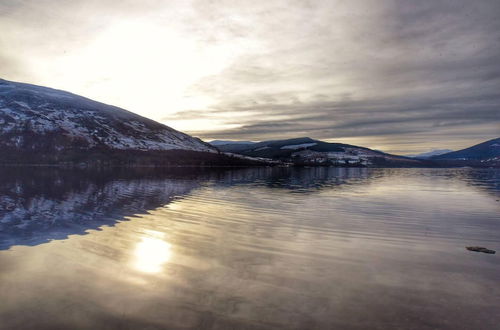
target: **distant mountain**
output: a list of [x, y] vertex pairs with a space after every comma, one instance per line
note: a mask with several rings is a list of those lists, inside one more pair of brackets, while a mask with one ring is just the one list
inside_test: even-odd
[[157, 164], [161, 165], [184, 164], [231, 164], [231, 159], [219, 154], [218, 149], [207, 143], [154, 121], [117, 107], [98, 102], [64, 91], [29, 84], [0, 80], [0, 151], [2, 155], [0, 163], [87, 163], [124, 164]]
[[327, 165], [350, 166], [424, 166], [424, 162], [406, 157], [393, 155], [363, 147], [338, 143], [330, 143], [305, 137], [292, 139], [264, 141], [259, 143], [243, 144], [226, 144], [217, 146], [221, 151], [238, 154], [251, 157], [257, 157], [283, 161], [293, 163], [299, 165]]
[[500, 138], [497, 138], [478, 144], [468, 148], [435, 156], [431, 158], [432, 160], [445, 161], [479, 161], [483, 162], [498, 161], [500, 158]]
[[406, 156], [412, 158], [424, 159], [428, 159], [434, 156], [436, 156], [451, 152], [453, 152], [453, 150], [447, 149], [435, 149], [428, 152], [418, 154], [408, 155]]
[[209, 142], [209, 144], [210, 144], [217, 147], [219, 146], [228, 145], [245, 145], [254, 144], [257, 142], [247, 141], [239, 141], [221, 140], [214, 140]]

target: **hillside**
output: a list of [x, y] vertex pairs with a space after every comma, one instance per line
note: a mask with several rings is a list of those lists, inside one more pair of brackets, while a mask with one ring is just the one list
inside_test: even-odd
[[486, 160], [500, 157], [500, 138], [496, 138], [464, 149], [452, 152], [447, 153], [432, 157], [433, 160]]
[[500, 138], [496, 138], [461, 150], [460, 150], [436, 156], [430, 158], [432, 161], [451, 166], [469, 166], [492, 167], [500, 167]]
[[207, 143], [154, 121], [117, 107], [98, 102], [64, 91], [22, 83], [0, 80], [0, 151], [2, 155], [1, 163], [53, 164], [70, 163], [121, 165], [224, 165], [241, 164], [245, 161], [220, 155], [218, 149]]
[[288, 162], [298, 165], [326, 165], [349, 166], [422, 166], [427, 165], [424, 161], [405, 157], [387, 154], [382, 152], [363, 147], [338, 143], [330, 143], [305, 137], [292, 139], [266, 141], [255, 143], [236, 143], [228, 142], [217, 146], [221, 151], [239, 154], [246, 156], [266, 158]]

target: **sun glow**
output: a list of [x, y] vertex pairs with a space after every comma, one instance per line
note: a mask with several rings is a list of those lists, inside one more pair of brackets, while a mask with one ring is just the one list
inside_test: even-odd
[[117, 22], [98, 34], [91, 42], [70, 53], [61, 54], [59, 59], [48, 66], [41, 63], [32, 63], [54, 76], [54, 83], [46, 82], [47, 85], [63, 88], [107, 103], [122, 107], [158, 121], [167, 114], [189, 109], [200, 109], [208, 106], [214, 101], [205, 96], [189, 93], [190, 87], [206, 76], [216, 74], [225, 68], [232, 60], [233, 53], [221, 46], [205, 47], [195, 39], [187, 37], [180, 32], [142, 20]]
[[233, 129], [238, 128], [242, 126], [241, 124], [227, 124], [224, 120], [220, 119], [187, 119], [185, 120], [171, 120], [164, 122], [164, 123], [173, 128], [184, 132], [191, 133], [195, 133], [201, 131], [208, 132], [216, 130], [225, 129]]
[[164, 234], [156, 232], [153, 233], [155, 234], [147, 237], [142, 237], [141, 241], [136, 246], [134, 252], [134, 258], [133, 267], [141, 272], [150, 273], [159, 273], [162, 269], [164, 264], [168, 262], [171, 256], [171, 244], [170, 244], [162, 239]]

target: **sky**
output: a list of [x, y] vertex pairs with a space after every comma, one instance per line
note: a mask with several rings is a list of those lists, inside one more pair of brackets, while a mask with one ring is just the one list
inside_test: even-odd
[[500, 136], [500, 0], [411, 1], [407, 0], [327, 0], [323, 1], [263, 0], [192, 0], [119, 0], [0, 0], [0, 78], [36, 84], [65, 90], [132, 111], [206, 140], [221, 139], [257, 141], [307, 136], [327, 141], [349, 143], [394, 153], [409, 154], [437, 149], [459, 149]]

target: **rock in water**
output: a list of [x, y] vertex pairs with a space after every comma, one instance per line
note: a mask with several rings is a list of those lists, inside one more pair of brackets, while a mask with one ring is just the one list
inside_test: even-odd
[[488, 249], [484, 247], [472, 246], [468, 246], [470, 247], [466, 247], [467, 250], [477, 252], [481, 252], [489, 254], [495, 254], [496, 252], [496, 251]]

